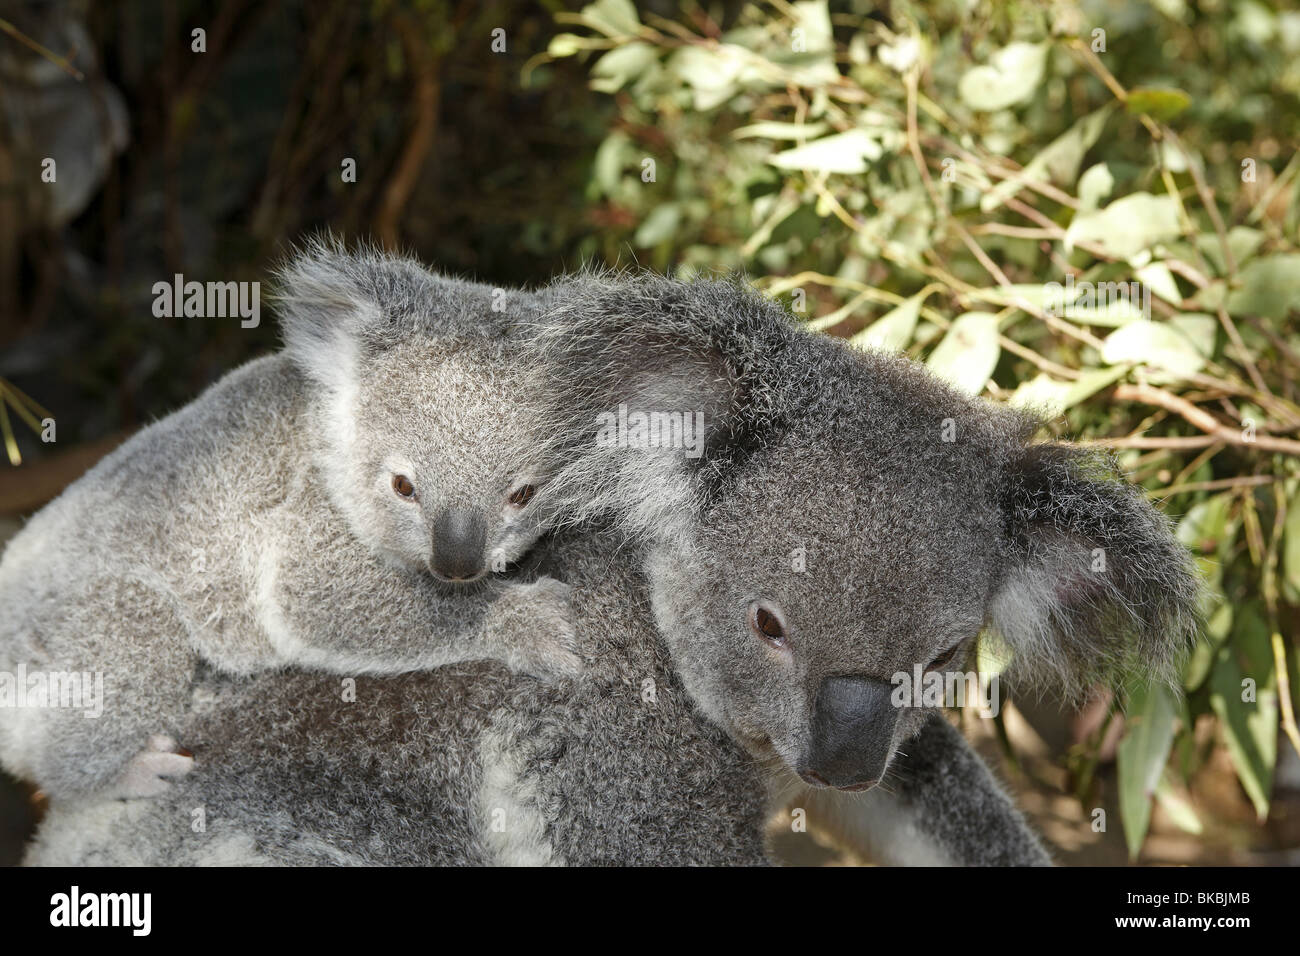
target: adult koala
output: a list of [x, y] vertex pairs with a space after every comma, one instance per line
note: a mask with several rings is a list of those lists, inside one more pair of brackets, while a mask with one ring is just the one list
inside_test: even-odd
[[[198, 709], [188, 731], [199, 767], [160, 801], [56, 805], [28, 862], [376, 862], [759, 863], [765, 859], [760, 828], [766, 799], [794, 799], [810, 818], [882, 862], [1038, 864], [1048, 861], [1040, 845], [959, 734], [929, 710], [891, 706], [891, 674], [955, 665], [985, 624], [997, 629], [1026, 677], [1053, 677], [1069, 692], [1135, 668], [1165, 678], [1193, 632], [1197, 586], [1185, 554], [1141, 494], [1068, 445], [1029, 443], [1033, 421], [957, 394], [905, 360], [857, 351], [799, 329], [774, 305], [731, 284], [583, 276], [555, 287], [543, 341], [560, 419], [554, 432], [569, 465], [547, 488], [579, 521], [613, 521], [614, 532], [578, 528], [549, 541], [538, 570], [570, 583], [585, 669], [579, 679], [550, 687], [485, 663], [357, 685], [356, 703], [340, 703], [336, 680], [304, 675], [265, 676]], [[662, 425], [676, 421], [681, 448], [664, 447]], [[190, 826], [197, 807], [205, 808], [205, 833]]]

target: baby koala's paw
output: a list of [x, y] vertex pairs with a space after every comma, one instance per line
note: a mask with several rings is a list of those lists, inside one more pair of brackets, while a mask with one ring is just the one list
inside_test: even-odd
[[571, 600], [572, 587], [548, 576], [529, 583], [511, 586], [511, 598], [525, 627], [522, 632], [527, 635], [516, 648], [520, 656], [519, 669], [545, 680], [557, 680], [575, 677], [581, 672], [582, 666], [573, 619]]
[[178, 746], [175, 740], [165, 735], [154, 735], [149, 738], [146, 748], [131, 758], [111, 789], [111, 796], [122, 799], [155, 797], [165, 792], [171, 785], [164, 777], [180, 777], [190, 772], [194, 763], [192, 755]]

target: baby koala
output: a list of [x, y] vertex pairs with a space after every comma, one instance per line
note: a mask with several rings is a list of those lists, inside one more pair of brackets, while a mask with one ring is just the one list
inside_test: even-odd
[[[490, 578], [520, 558], [545, 530], [546, 419], [533, 402], [537, 374], [516, 324], [540, 307], [525, 293], [505, 299], [488, 287], [432, 275], [414, 262], [368, 250], [352, 256], [334, 243], [313, 244], [281, 273], [284, 350], [234, 370], [186, 407], [138, 433], [37, 514], [9, 544], [0, 565], [0, 682], [11, 682], [9, 706], [0, 706], [0, 763], [58, 797], [97, 791], [123, 796], [151, 796], [192, 761], [173, 744], [199, 663], [239, 675], [291, 664], [350, 676], [423, 670], [470, 659], [492, 659], [541, 678], [569, 677], [578, 670], [566, 584], [547, 578], [520, 584]], [[102, 714], [68, 699], [69, 675], [102, 689]]]

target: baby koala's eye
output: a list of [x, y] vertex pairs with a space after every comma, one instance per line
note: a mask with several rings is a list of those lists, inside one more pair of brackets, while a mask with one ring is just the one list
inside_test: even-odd
[[511, 493], [508, 500], [510, 504], [521, 509], [532, 499], [536, 492], [535, 486], [531, 484], [524, 484]]
[[932, 660], [926, 668], [927, 672], [941, 669], [953, 662], [963, 644], [959, 643]]
[[775, 611], [755, 601], [749, 608], [749, 624], [755, 634], [771, 645], [780, 648], [786, 646], [787, 638], [785, 628]]
[[394, 475], [392, 482], [393, 489], [401, 498], [412, 499], [415, 497], [415, 488], [412, 482], [404, 475]]

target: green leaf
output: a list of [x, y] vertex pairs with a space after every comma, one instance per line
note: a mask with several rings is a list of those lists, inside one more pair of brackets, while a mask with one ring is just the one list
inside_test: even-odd
[[688, 46], [680, 49], [667, 60], [669, 69], [692, 89], [695, 109], [701, 111], [711, 110], [732, 98], [739, 91], [745, 66], [736, 47], [725, 46], [715, 47]]
[[883, 153], [881, 145], [866, 130], [852, 130], [820, 139], [808, 144], [779, 153], [769, 158], [768, 162], [781, 169], [828, 173], [859, 174], [868, 170], [868, 162], [878, 160]]
[[1048, 417], [1056, 417], [1127, 375], [1127, 367], [1120, 367], [1086, 370], [1075, 381], [1061, 381], [1042, 373], [1020, 385], [1009, 399], [1009, 404], [1016, 408], [1036, 409]]
[[[1267, 817], [1277, 754], [1278, 698], [1268, 628], [1256, 604], [1243, 606], [1230, 643], [1220, 649], [1210, 679], [1210, 703], [1220, 722], [1227, 747], [1238, 776], [1261, 821]], [[1243, 677], [1255, 680], [1256, 701], [1243, 701]]]
[[1136, 860], [1149, 828], [1152, 797], [1155, 793], [1173, 743], [1178, 700], [1173, 691], [1163, 683], [1138, 688], [1130, 695], [1126, 716], [1126, 732], [1117, 749], [1118, 790], [1119, 807], [1130, 858]]
[[1000, 355], [999, 333], [996, 316], [990, 313], [970, 312], [957, 317], [943, 339], [932, 352], [927, 363], [930, 370], [964, 393], [975, 395], [981, 391], [995, 368]]
[[997, 51], [991, 56], [988, 64], [974, 67], [964, 74], [958, 84], [959, 96], [973, 109], [990, 112], [1003, 109], [1031, 98], [1038, 89], [1044, 71], [1048, 49], [1047, 43], [1034, 44], [1015, 42]]
[[1114, 201], [1103, 209], [1090, 212], [1078, 212], [1066, 231], [1065, 244], [1067, 251], [1071, 251], [1076, 243], [1083, 242], [1098, 246], [1110, 255], [1126, 259], [1162, 241], [1176, 237], [1181, 233], [1176, 200], [1169, 196], [1155, 196], [1142, 191]]
[[1200, 835], [1203, 831], [1203, 826], [1193, 806], [1186, 798], [1171, 787], [1166, 773], [1161, 779], [1155, 791], [1156, 798], [1172, 823], [1180, 829], [1192, 835]]
[[1133, 115], [1146, 114], [1159, 121], [1168, 121], [1188, 107], [1191, 101], [1190, 96], [1182, 90], [1174, 88], [1137, 88], [1129, 91], [1125, 104], [1127, 111]]
[[1284, 586], [1288, 587], [1297, 597], [1292, 599], [1294, 603], [1300, 603], [1300, 490], [1290, 499], [1284, 530], [1282, 562], [1284, 573]]
[[611, 37], [634, 35], [640, 31], [641, 25], [633, 0], [597, 0], [582, 9], [580, 16], [595, 29]]
[[781, 140], [813, 139], [823, 134], [829, 127], [824, 123], [813, 123], [809, 124], [773, 121], [764, 121], [738, 128], [732, 135], [736, 138], [761, 138]]
[[586, 48], [587, 42], [585, 38], [569, 33], [560, 33], [553, 37], [549, 43], [547, 51], [550, 56], [560, 58], [571, 56]]
[[1077, 189], [1082, 211], [1092, 211], [1099, 207], [1100, 203], [1112, 193], [1114, 186], [1114, 177], [1106, 163], [1098, 163], [1087, 170], [1079, 177]]
[[1151, 292], [1166, 301], [1176, 305], [1181, 305], [1182, 297], [1172, 273], [1168, 266], [1160, 262], [1154, 262], [1135, 271], [1134, 276], [1137, 281], [1150, 288]]
[[1073, 185], [1084, 155], [1097, 141], [1113, 108], [1108, 104], [1079, 120], [1068, 130], [1039, 152], [1019, 173], [997, 184], [981, 198], [980, 207], [983, 212], [990, 212], [1002, 205], [1006, 198], [1020, 191], [1026, 182], [1051, 180], [1065, 187]]
[[1214, 612], [1207, 623], [1204, 637], [1198, 639], [1191, 652], [1184, 670], [1183, 684], [1188, 693], [1197, 690], [1207, 677], [1220, 649], [1230, 630], [1234, 614], [1231, 604], [1224, 602]]
[[602, 56], [591, 68], [593, 78], [590, 84], [593, 89], [609, 94], [615, 93], [628, 83], [658, 66], [658, 52], [652, 45], [638, 41], [619, 46]]
[[675, 203], [665, 203], [654, 208], [638, 228], [633, 238], [634, 245], [641, 247], [652, 247], [672, 237], [677, 230], [681, 220], [680, 207]]
[[1198, 553], [1214, 553], [1226, 544], [1231, 545], [1227, 535], [1229, 518], [1235, 495], [1226, 492], [1211, 497], [1194, 505], [1179, 522], [1176, 529], [1176, 537], [1185, 547]]
[[[1234, 226], [1229, 229], [1226, 236], [1228, 246], [1236, 263], [1239, 267], [1255, 255], [1267, 235], [1260, 230], [1244, 226]], [[1220, 239], [1215, 232], [1198, 234], [1195, 238], [1197, 249], [1210, 260], [1218, 275], [1225, 275], [1227, 270]]]
[[879, 318], [868, 327], [849, 339], [850, 344], [859, 348], [873, 348], [891, 351], [903, 351], [910, 343], [915, 330], [920, 310], [924, 297], [921, 293], [909, 298]]
[[1285, 319], [1291, 310], [1300, 310], [1300, 253], [1270, 256], [1254, 260], [1241, 269], [1238, 275], [1240, 286], [1229, 294], [1226, 305], [1228, 311], [1234, 315], [1253, 314], [1278, 320]]
[[607, 137], [597, 149], [593, 162], [592, 182], [603, 195], [610, 195], [615, 191], [623, 175], [623, 170], [632, 146], [631, 140], [625, 133], [616, 130]]
[[1170, 318], [1167, 323], [1189, 341], [1201, 356], [1208, 359], [1213, 356], [1219, 323], [1215, 317], [1204, 313], [1184, 313]]
[[1108, 336], [1103, 342], [1102, 359], [1108, 364], [1131, 363], [1147, 365], [1162, 370], [1175, 379], [1184, 378], [1200, 371], [1205, 361], [1190, 340], [1167, 324], [1142, 320], [1126, 325]]

